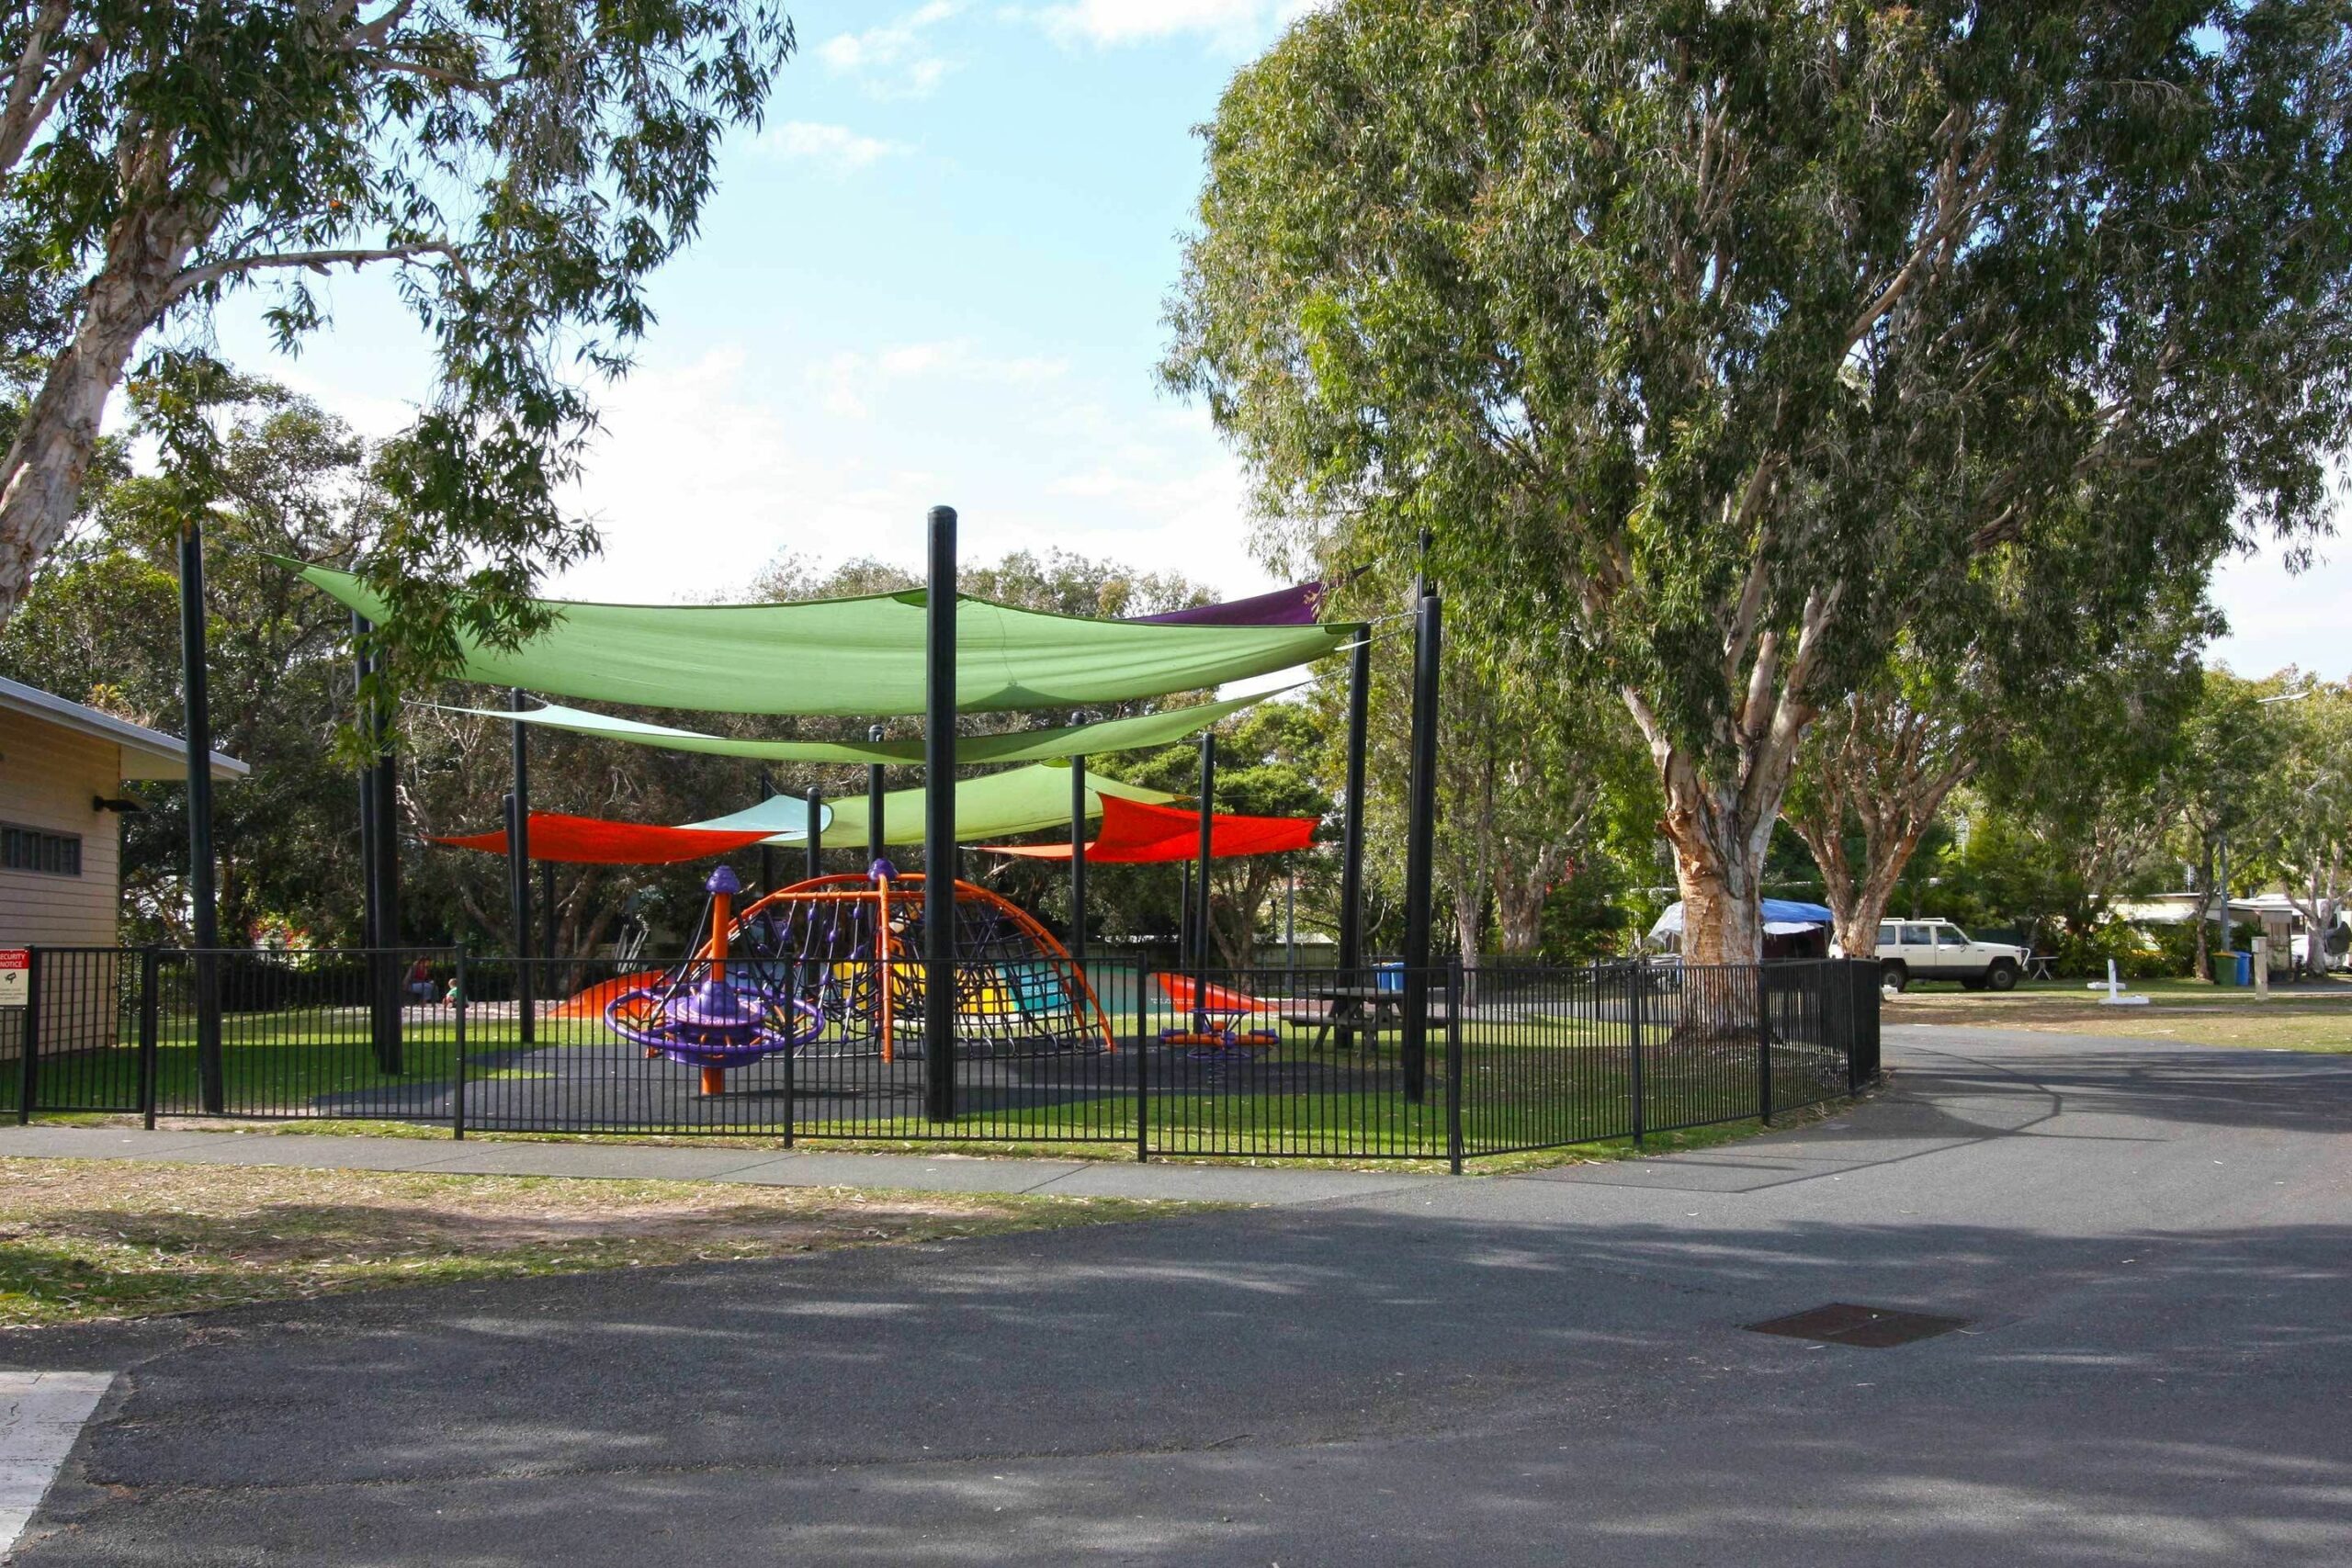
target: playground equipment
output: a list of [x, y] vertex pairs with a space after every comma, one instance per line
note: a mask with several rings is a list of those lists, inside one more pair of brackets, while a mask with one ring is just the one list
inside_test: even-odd
[[729, 964], [730, 906], [741, 885], [730, 869], [721, 864], [709, 876], [708, 943], [701, 954], [662, 976], [657, 986], [624, 990], [605, 1006], [606, 1025], [622, 1037], [646, 1048], [648, 1054], [701, 1068], [700, 1090], [707, 1096], [724, 1092], [724, 1071], [791, 1049], [815, 1034], [823, 1022], [816, 1009]]
[[1177, 1026], [1160, 1031], [1162, 1043], [1191, 1045], [1206, 1052], [1277, 1046], [1281, 1037], [1275, 1030], [1261, 1026], [1243, 1027], [1243, 1020], [1280, 1012], [1279, 1007], [1232, 987], [1187, 976], [1160, 974], [1154, 977], [1177, 1009], [1193, 1015], [1190, 1026]]
[[[923, 1049], [924, 972], [916, 946], [925, 909], [926, 880], [878, 860], [867, 874], [824, 876], [786, 886], [736, 910], [740, 882], [724, 865], [711, 874], [707, 940], [686, 963], [623, 988], [603, 1005], [607, 1026], [649, 1053], [701, 1067], [703, 1093], [722, 1093], [725, 1071], [778, 1054], [877, 1056], [886, 1063]], [[959, 1055], [1003, 1057], [1115, 1051], [1111, 1024], [1093, 992], [1058, 942], [1026, 912], [990, 890], [960, 881], [954, 884], [956, 919], [956, 1024]]]
[[[806, 1049], [827, 1055], [873, 1055], [888, 1063], [910, 1046], [921, 1050], [925, 990], [918, 942], [925, 916], [928, 883], [921, 874], [901, 874], [887, 860], [877, 860], [866, 874], [822, 876], [786, 886], [746, 907], [736, 919], [742, 951], [756, 956], [770, 982], [819, 1010], [825, 1025]], [[1111, 1024], [1090, 985], [1054, 936], [1018, 906], [985, 887], [959, 880], [953, 884], [956, 926], [956, 1022], [959, 1050], [967, 1055], [1010, 1056], [1116, 1050]]]

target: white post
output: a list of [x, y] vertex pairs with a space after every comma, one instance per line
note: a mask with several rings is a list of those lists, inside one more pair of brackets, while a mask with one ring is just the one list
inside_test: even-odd
[[2258, 1000], [2267, 1000], [2270, 993], [2270, 982], [2268, 962], [2268, 939], [2267, 934], [2256, 934], [2252, 941], [2252, 961], [2256, 993]]

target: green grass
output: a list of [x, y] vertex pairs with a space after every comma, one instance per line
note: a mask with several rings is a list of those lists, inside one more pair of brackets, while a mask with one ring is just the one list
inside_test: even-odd
[[2199, 1046], [2275, 1049], [2323, 1053], [2352, 1053], [2352, 988], [2337, 983], [2278, 991], [2267, 1001], [2247, 989], [2214, 987], [2187, 979], [2132, 981], [2127, 989], [2152, 998], [2145, 1006], [2110, 1007], [2099, 1002], [2099, 994], [2063, 983], [2023, 987], [2006, 995], [1917, 988], [1884, 1004], [1883, 1019], [1890, 1023], [1967, 1026], [2103, 1035]]
[[[1355, 1055], [1312, 1047], [1313, 1031], [1282, 1026], [1280, 1045], [1252, 1054], [1250, 1064], [1211, 1067], [1156, 1049], [1150, 1055], [1149, 1137], [1155, 1156], [1443, 1159], [1446, 1150], [1443, 1033], [1431, 1040], [1429, 1097], [1415, 1106], [1394, 1091], [1398, 1039], [1388, 1032], [1370, 1056], [1385, 1079], [1368, 1083], [1355, 1076]], [[1470, 1021], [1462, 1028], [1464, 1140], [1468, 1150], [1607, 1141], [1625, 1131], [1631, 1090], [1623, 1025], [1584, 1017]], [[406, 1018], [403, 1074], [388, 1076], [376, 1067], [362, 1010], [229, 1015], [224, 1022], [228, 1112], [235, 1116], [297, 1114], [311, 1131], [338, 1124], [314, 1116], [340, 1097], [405, 1085], [430, 1091], [448, 1083], [455, 1060], [455, 1024], [436, 1010], [413, 1010]], [[964, 1137], [996, 1150], [1129, 1158], [1138, 1134], [1135, 1090], [1107, 1078], [1091, 1093], [1077, 1063], [1065, 1098], [975, 1110], [961, 1119]], [[1650, 1121], [1736, 1122], [1755, 1111], [1747, 1063], [1736, 1045], [1722, 1071], [1702, 1071], [1653, 1037], [1647, 1059]], [[939, 1149], [938, 1130], [902, 1103], [888, 1115], [857, 1117], [854, 1100], [825, 1096], [817, 1068], [803, 1077], [797, 1131], [854, 1145]], [[522, 1059], [514, 1021], [476, 1011], [468, 1019], [468, 1083], [545, 1082], [557, 1077], [547, 1056]], [[158, 1104], [179, 1111], [198, 1104], [193, 1042], [185, 1029], [165, 1032], [157, 1053]], [[542, 1023], [545, 1051], [614, 1043], [598, 1021]], [[132, 1052], [107, 1054], [117, 1108], [133, 1104]], [[1271, 1069], [1306, 1076], [1304, 1085], [1261, 1090], [1247, 1087], [1252, 1072]], [[1776, 1052], [1784, 1105], [1800, 1081], [1801, 1055]], [[693, 1136], [709, 1129], [685, 1123], [629, 1127], [632, 1136]], [[51, 1066], [45, 1105], [73, 1088], [73, 1067]], [[439, 1125], [353, 1116], [371, 1129], [409, 1124], [417, 1135], [444, 1135]], [[473, 1104], [469, 1130], [481, 1132], [492, 1100]], [[1149, 1021], [1155, 1029], [1176, 1021], [1165, 1012]]]
[[913, 1243], [1141, 1219], [1221, 1206], [1126, 1200], [863, 1192], [850, 1188], [776, 1190], [687, 1183], [229, 1168], [108, 1160], [0, 1159], [0, 1328], [152, 1315], [386, 1287], [769, 1258], [845, 1247]]

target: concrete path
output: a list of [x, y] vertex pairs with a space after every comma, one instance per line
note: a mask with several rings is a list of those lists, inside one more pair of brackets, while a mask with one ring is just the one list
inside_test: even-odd
[[910, 1156], [755, 1148], [672, 1147], [635, 1144], [438, 1139], [62, 1126], [0, 1127], [0, 1156], [128, 1158], [182, 1163], [416, 1172], [712, 1181], [788, 1187], [847, 1186], [888, 1190], [1174, 1199], [1283, 1206], [1401, 1191], [1446, 1178], [1415, 1170], [1354, 1171], [1281, 1167], [1202, 1166], [1157, 1161], [1013, 1159], [945, 1154]]
[[[2352, 1058], [2199, 1050], [2141, 1042], [1926, 1028], [1892, 1032], [1894, 1089], [1832, 1123], [1695, 1156], [1500, 1179], [1425, 1180], [1327, 1201], [1131, 1225], [740, 1265], [446, 1288], [0, 1338], [0, 1361], [122, 1373], [35, 1519], [24, 1564], [976, 1563], [1823, 1565], [2342, 1565], [2352, 1558]], [[1960, 1330], [1888, 1349], [1753, 1334], [1742, 1326], [1835, 1302], [1965, 1318]]]

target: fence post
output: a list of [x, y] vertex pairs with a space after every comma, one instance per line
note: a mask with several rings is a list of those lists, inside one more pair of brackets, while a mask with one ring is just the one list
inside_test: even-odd
[[1637, 954], [1629, 969], [1631, 987], [1628, 1012], [1631, 1043], [1630, 1078], [1632, 1107], [1632, 1137], [1636, 1151], [1644, 1147], [1645, 1133], [1645, 1099], [1644, 1087], [1643, 1027], [1645, 1000], [1648, 986], [1646, 955]]
[[1771, 1126], [1774, 1102], [1772, 1075], [1770, 1001], [1766, 967], [1760, 963], [1754, 967], [1758, 1009], [1758, 1049], [1759, 1122], [1765, 1126]]
[[158, 1071], [158, 989], [160, 956], [155, 946], [141, 947], [138, 1032], [140, 1104], [143, 1128], [153, 1131], [157, 1122]]
[[1464, 1143], [1462, 1109], [1463, 1076], [1463, 1049], [1462, 1019], [1465, 1002], [1464, 966], [1458, 953], [1451, 961], [1445, 1035], [1445, 1055], [1448, 1157], [1451, 1173], [1459, 1176], [1464, 1170]]
[[20, 1049], [20, 1078], [17, 1121], [19, 1125], [27, 1124], [30, 1120], [37, 1092], [37, 1057], [40, 1002], [41, 991], [41, 950], [35, 946], [28, 952], [27, 997], [22, 1018], [22, 1038]]
[[1149, 1148], [1148, 1040], [1149, 1036], [1148, 958], [1138, 958], [1136, 971], [1137, 979], [1136, 1067], [1136, 1158], [1139, 1164], [1148, 1162]]
[[[784, 1111], [783, 1142], [785, 1147], [791, 1148], [795, 1145], [797, 1086], [797, 1045], [788, 1044], [781, 1054], [783, 1060], [783, 1090]], [[890, 983], [887, 969], [881, 977], [885, 988]]]
[[[453, 1138], [460, 1141], [464, 1139], [468, 1070], [467, 1017], [469, 1003], [468, 964], [468, 944], [461, 941], [456, 950], [453, 987], [456, 998], [454, 1005], [454, 1075], [452, 1097]], [[526, 954], [516, 958], [517, 966], [529, 963]]]

